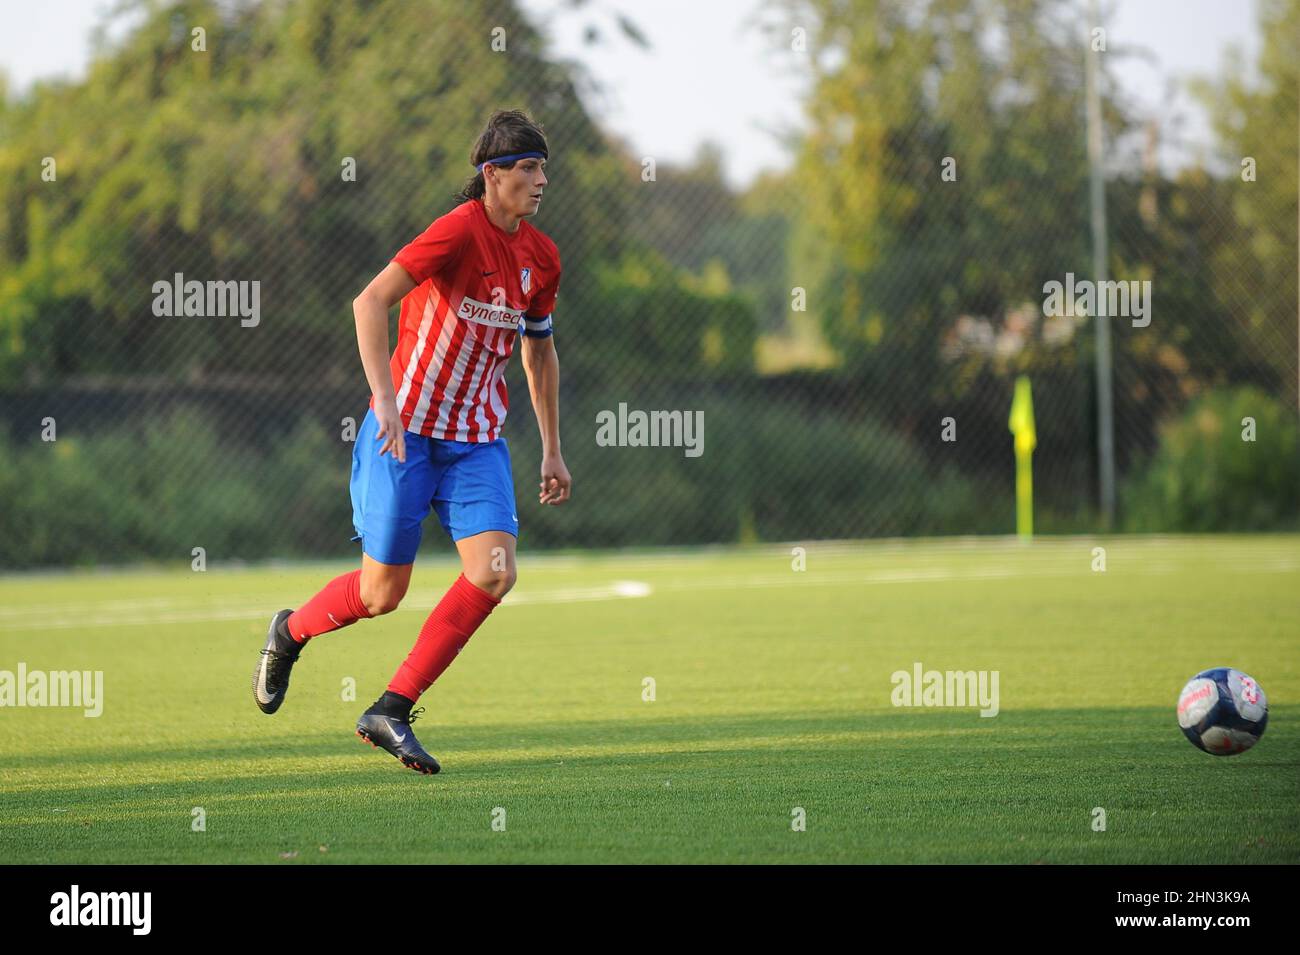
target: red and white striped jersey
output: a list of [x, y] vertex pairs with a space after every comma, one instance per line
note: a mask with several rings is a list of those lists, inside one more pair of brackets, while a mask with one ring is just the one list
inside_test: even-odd
[[561, 272], [559, 253], [552, 240], [523, 219], [513, 235], [489, 221], [481, 200], [469, 200], [438, 219], [393, 257], [418, 285], [401, 301], [398, 342], [390, 363], [399, 412], [406, 431], [444, 440], [487, 442], [496, 439], [507, 413], [508, 399], [504, 373], [519, 332], [538, 338], [552, 335], [551, 317]]

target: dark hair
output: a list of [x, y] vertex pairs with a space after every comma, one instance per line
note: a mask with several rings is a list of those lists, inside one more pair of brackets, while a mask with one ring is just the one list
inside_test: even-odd
[[[495, 157], [526, 152], [541, 152], [545, 158], [548, 154], [548, 147], [543, 127], [534, 121], [523, 110], [499, 110], [492, 114], [474, 146], [470, 158], [474, 166]], [[475, 175], [467, 181], [455, 199], [459, 203], [484, 197], [486, 191], [483, 173], [477, 170]], [[513, 168], [515, 161], [500, 164], [502, 168]]]

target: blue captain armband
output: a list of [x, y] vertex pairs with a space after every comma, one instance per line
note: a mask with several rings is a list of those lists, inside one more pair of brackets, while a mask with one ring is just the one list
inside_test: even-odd
[[541, 318], [525, 315], [524, 320], [523, 332], [527, 337], [541, 338], [550, 337], [553, 333], [551, 313]]

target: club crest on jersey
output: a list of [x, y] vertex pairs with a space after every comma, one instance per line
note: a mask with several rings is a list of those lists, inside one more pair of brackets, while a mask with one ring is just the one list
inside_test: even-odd
[[531, 268], [522, 268], [521, 271], [520, 283], [522, 292], [527, 293], [529, 292], [531, 283]]

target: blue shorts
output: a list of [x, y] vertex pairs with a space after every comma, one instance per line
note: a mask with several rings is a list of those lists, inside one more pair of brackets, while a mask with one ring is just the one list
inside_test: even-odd
[[385, 441], [376, 439], [378, 425], [373, 410], [369, 408], [356, 437], [350, 483], [355, 541], [361, 541], [364, 554], [384, 564], [413, 564], [421, 540], [423, 522], [432, 507], [453, 542], [491, 529], [518, 535], [518, 524], [509, 451], [504, 437], [482, 443], [435, 439], [408, 431], [404, 433], [406, 460], [399, 463], [391, 450], [378, 454]]

